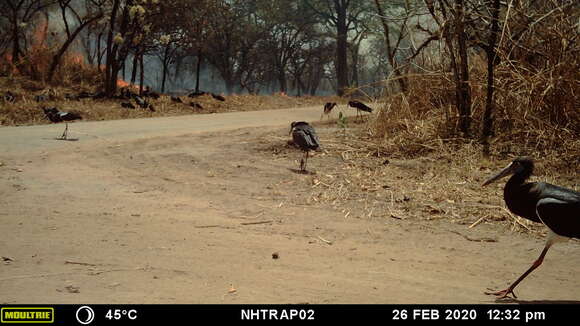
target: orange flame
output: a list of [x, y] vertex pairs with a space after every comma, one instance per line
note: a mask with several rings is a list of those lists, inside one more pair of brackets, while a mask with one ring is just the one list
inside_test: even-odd
[[132, 88], [135, 90], [138, 90], [139, 88], [139, 86], [135, 85], [125, 81], [122, 79], [118, 79], [117, 81], [117, 85], [119, 88], [123, 88], [127, 87]]
[[69, 62], [76, 65], [83, 66], [84, 64], [84, 57], [82, 54], [78, 53], [73, 53], [70, 55]]

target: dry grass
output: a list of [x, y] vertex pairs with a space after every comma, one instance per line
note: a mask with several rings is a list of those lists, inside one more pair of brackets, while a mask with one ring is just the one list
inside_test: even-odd
[[545, 181], [580, 191], [580, 74], [580, 58], [577, 48], [567, 51], [565, 42], [558, 42], [558, 28], [548, 29], [545, 35], [531, 34], [528, 47], [534, 49], [543, 48], [542, 56], [510, 51], [507, 44], [500, 48], [501, 63], [496, 67], [495, 118], [495, 133], [491, 139], [491, 156], [485, 156], [479, 139], [486, 99], [486, 59], [473, 54], [470, 59], [470, 81], [472, 101], [472, 124], [471, 135], [465, 136], [459, 132], [453, 80], [451, 74], [434, 67], [423, 67], [430, 72], [408, 76], [408, 92], [383, 97], [379, 109], [357, 128], [327, 133], [321, 137], [325, 152], [319, 158], [328, 157], [318, 164], [324, 167], [323, 172], [311, 177], [310, 202], [327, 203], [344, 212], [346, 218], [446, 219], [473, 227], [481, 223], [507, 223], [515, 230], [542, 235], [546, 232], [542, 226], [515, 216], [506, 209], [502, 194], [503, 182], [482, 189], [481, 183], [494, 172], [505, 166], [516, 156], [531, 156], [537, 161], [534, 180]]
[[476, 55], [471, 58], [472, 134], [467, 138], [458, 132], [458, 115], [455, 108], [454, 85], [450, 74], [441, 72], [408, 76], [409, 92], [392, 95], [383, 99], [381, 108], [348, 137], [341, 137], [340, 133], [323, 141], [329, 154], [340, 156], [343, 162], [339, 166], [316, 177], [314, 183], [319, 192], [316, 198], [341, 207], [347, 212], [360, 200], [364, 209], [353, 215], [364, 218], [374, 216], [400, 218], [449, 219], [469, 226], [481, 223], [500, 221], [511, 225], [514, 230], [544, 234], [545, 228], [511, 214], [505, 207], [501, 191], [503, 182], [484, 188], [480, 186], [484, 179], [517, 156], [532, 156], [537, 162], [534, 180], [545, 181], [580, 191], [580, 177], [578, 166], [580, 162], [580, 99], [579, 58], [569, 54], [556, 56], [550, 62], [543, 62], [537, 66], [505, 60], [496, 68], [496, 84], [495, 133], [491, 140], [491, 155], [485, 158], [479, 138], [486, 98], [486, 62]]
[[[494, 120], [494, 134], [491, 139], [491, 159], [506, 159], [525, 155], [544, 160], [547, 167], [554, 171], [576, 174], [580, 158], [580, 56], [578, 42], [578, 15], [580, 8], [569, 2], [547, 2], [537, 3], [516, 2], [505, 19], [497, 49], [498, 63], [495, 69]], [[471, 134], [467, 140], [458, 131], [458, 115], [455, 106], [455, 87], [450, 70], [444, 63], [433, 63], [429, 66], [421, 67], [421, 73], [407, 76], [409, 88], [407, 93], [388, 96], [384, 100], [385, 105], [368, 127], [377, 144], [387, 152], [403, 157], [416, 157], [433, 153], [454, 153], [465, 145], [477, 147], [481, 133], [486, 97], [487, 60], [484, 54], [473, 53], [469, 57], [470, 86], [472, 99]]]
[[[77, 94], [82, 91], [95, 92], [95, 88], [83, 82], [73, 87], [46, 87], [43, 83], [33, 81], [27, 78], [0, 78], [0, 96], [9, 90], [16, 95], [16, 103], [7, 103], [0, 99], [0, 125], [9, 126], [44, 124], [49, 123], [40, 109], [41, 106], [55, 106], [65, 111], [75, 111], [80, 113], [84, 120], [108, 120], [197, 114], [278, 109], [321, 105], [321, 111], [323, 104], [328, 101], [339, 102], [345, 102], [335, 97], [315, 97], [311, 96], [295, 97], [283, 95], [262, 96], [250, 95], [238, 95], [226, 96], [226, 101], [219, 101], [208, 95], [192, 98], [182, 96], [183, 104], [172, 102], [168, 96], [161, 96], [159, 100], [148, 99], [154, 105], [156, 112], [142, 109], [123, 109], [120, 104], [129, 100], [103, 100], [83, 99], [79, 101], [72, 101], [64, 99], [66, 94]], [[34, 101], [34, 96], [43, 94], [49, 98], [47, 102], [38, 103]], [[204, 109], [195, 109], [190, 106], [190, 102], [199, 103]]]
[[[558, 28], [547, 29], [547, 35], [531, 34], [528, 48], [544, 50], [541, 56], [509, 50], [508, 45], [500, 47], [500, 64], [496, 67], [495, 120], [490, 155], [485, 157], [479, 139], [486, 99], [486, 59], [473, 54], [470, 59], [470, 83], [472, 99], [472, 124], [471, 135], [465, 136], [458, 131], [458, 115], [455, 106], [454, 84], [450, 73], [439, 71], [440, 67], [423, 67], [430, 72], [408, 76], [408, 92], [388, 96], [371, 106], [379, 109], [354, 129], [351, 119], [346, 130], [317, 127], [324, 150], [313, 158], [319, 172], [305, 178], [311, 190], [304, 199], [304, 204], [326, 204], [343, 212], [346, 218], [445, 219], [471, 227], [484, 223], [505, 223], [515, 230], [542, 236], [546, 231], [542, 226], [515, 216], [506, 209], [502, 194], [503, 182], [482, 188], [481, 184], [488, 177], [518, 156], [530, 156], [536, 160], [535, 176], [531, 180], [544, 181], [580, 191], [580, 74], [580, 55], [578, 48], [565, 50], [566, 44], [558, 41]], [[292, 151], [282, 140], [272, 140], [269, 149], [276, 156], [288, 156]], [[273, 150], [274, 146], [287, 146], [282, 150]]]
[[[301, 197], [291, 199], [295, 205], [325, 205], [341, 212], [345, 219], [378, 219], [423, 220], [433, 221], [444, 220], [464, 225], [468, 228], [487, 223], [503, 223], [513, 231], [530, 233], [540, 237], [544, 236], [546, 231], [542, 226], [514, 215], [507, 210], [502, 195], [503, 181], [486, 187], [480, 187], [484, 180], [507, 164], [508, 160], [492, 161], [482, 156], [480, 146], [474, 142], [455, 142], [453, 148], [445, 145], [434, 145], [434, 149], [419, 155], [406, 156], [399, 149], [389, 152], [385, 147], [377, 145], [376, 138], [369, 132], [375, 122], [372, 115], [368, 121], [353, 126], [353, 120], [345, 131], [333, 123], [314, 123], [322, 143], [322, 150], [315, 153], [309, 161], [309, 168], [314, 174], [300, 177], [302, 189], [308, 189]], [[580, 191], [580, 181], [577, 170], [558, 171], [548, 160], [538, 160], [534, 180], [550, 182]], [[262, 137], [258, 150], [273, 159], [286, 161], [299, 159], [300, 151], [288, 144], [289, 137], [267, 135]]]

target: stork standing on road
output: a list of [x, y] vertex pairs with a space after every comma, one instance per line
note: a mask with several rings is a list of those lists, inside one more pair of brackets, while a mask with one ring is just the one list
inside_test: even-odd
[[363, 103], [358, 101], [349, 101], [348, 104], [349, 106], [357, 109], [357, 119], [359, 116], [360, 115], [362, 119], [362, 115], [360, 111], [369, 112], [367, 113], [372, 113], [373, 109], [369, 107]]
[[509, 210], [515, 214], [535, 222], [542, 223], [548, 228], [549, 232], [545, 246], [539, 257], [527, 271], [505, 290], [494, 292], [486, 292], [486, 294], [504, 298], [511, 294], [516, 298], [514, 291], [515, 287], [531, 272], [541, 265], [548, 250], [554, 243], [572, 238], [580, 239], [580, 193], [569, 189], [542, 182], [526, 182], [533, 172], [534, 164], [531, 158], [518, 158], [497, 174], [488, 179], [483, 185], [487, 185], [504, 177], [513, 174], [504, 187], [504, 198]]
[[299, 122], [292, 122], [290, 132], [292, 136], [294, 143], [300, 147], [303, 152], [304, 150], [304, 155], [300, 163], [300, 172], [306, 172], [306, 166], [310, 150], [315, 150], [319, 148], [320, 142], [316, 133], [313, 127], [306, 122], [301, 121]]
[[63, 140], [67, 140], [68, 126], [68, 121], [78, 120], [83, 118], [78, 113], [72, 112], [65, 112], [59, 111], [56, 107], [50, 108], [42, 107], [43, 110], [46, 117], [53, 123], [65, 122], [66, 127], [63, 133], [59, 139]]
[[321, 121], [324, 116], [329, 116], [329, 115], [334, 107], [335, 107], [338, 105], [334, 102], [327, 102], [324, 106], [323, 110], [323, 114], [321, 116]]

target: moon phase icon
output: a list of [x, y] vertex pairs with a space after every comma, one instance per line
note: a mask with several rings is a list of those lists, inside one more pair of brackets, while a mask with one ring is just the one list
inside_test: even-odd
[[76, 312], [76, 317], [77, 321], [81, 324], [86, 325], [90, 324], [94, 319], [95, 315], [93, 309], [87, 306], [83, 306], [79, 308], [78, 308]]

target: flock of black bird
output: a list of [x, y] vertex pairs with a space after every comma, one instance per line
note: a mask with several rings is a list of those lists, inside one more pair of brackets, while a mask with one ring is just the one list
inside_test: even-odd
[[[158, 92], [152, 91], [147, 85], [140, 95], [136, 93], [129, 87], [123, 87], [118, 94], [113, 96], [112, 99], [121, 100], [120, 105], [122, 109], [134, 109], [139, 108], [146, 109], [152, 112], [157, 112], [154, 106], [148, 99], [159, 99], [161, 96]], [[49, 108], [46, 106], [41, 106], [45, 116], [50, 122], [55, 123], [65, 122], [66, 126], [62, 135], [55, 139], [62, 140], [67, 140], [68, 132], [68, 121], [83, 119], [79, 112], [65, 112], [56, 107]], [[70, 101], [79, 101], [83, 99], [88, 99], [97, 100], [106, 98], [106, 93], [103, 91], [98, 91], [94, 93], [82, 91], [77, 94], [66, 93], [63, 98]], [[225, 97], [215, 93], [194, 91], [188, 94], [187, 97], [192, 98], [205, 95], [209, 95], [214, 99], [220, 101], [226, 101]], [[38, 103], [41, 103], [55, 100], [56, 96], [49, 91], [42, 94], [34, 95], [33, 100]], [[10, 91], [6, 91], [0, 98], [4, 103], [16, 103], [18, 96]], [[188, 105], [197, 110], [202, 110], [203, 106], [196, 102], [191, 101]], [[176, 96], [170, 96], [170, 100], [174, 103], [184, 103], [180, 97]], [[135, 101], [132, 104], [131, 100]]]
[[[348, 106], [356, 109], [357, 111], [357, 119], [362, 118], [362, 114], [361, 111], [363, 112], [372, 113], [373, 109], [365, 104], [361, 102], [353, 100], [348, 102]], [[322, 116], [321, 114], [321, 119], [325, 116], [329, 116], [333, 109], [338, 106], [337, 103], [333, 102], [327, 102], [324, 106]]]
[[[300, 172], [305, 173], [306, 172], [306, 166], [308, 159], [310, 150], [317, 150], [320, 146], [320, 141], [313, 127], [306, 122], [301, 121], [299, 122], [291, 122], [290, 133], [293, 139], [293, 143], [304, 152], [304, 156], [300, 162]], [[361, 102], [355, 100], [347, 102], [349, 106], [357, 109], [357, 119], [361, 111], [372, 113], [373, 109]], [[325, 116], [329, 116], [333, 109], [338, 106], [336, 102], [328, 102], [324, 104], [322, 116], [321, 114], [321, 119]]]
[[[506, 298], [511, 294], [516, 298], [514, 290], [518, 284], [534, 270], [541, 265], [548, 250], [554, 243], [570, 238], [580, 239], [580, 193], [573, 190], [542, 182], [527, 182], [534, 169], [534, 161], [524, 156], [516, 159], [505, 168], [484, 182], [483, 186], [488, 185], [504, 177], [511, 175], [504, 188], [504, 199], [509, 210], [513, 213], [531, 221], [545, 225], [548, 229], [548, 236], [545, 246], [540, 255], [530, 268], [505, 290], [484, 292], [489, 295], [494, 295], [500, 298]], [[291, 122], [290, 132], [294, 144], [303, 151], [303, 156], [300, 161], [300, 172], [305, 174], [310, 151], [319, 149], [321, 144], [314, 128], [306, 121]], [[59, 139], [67, 139], [68, 121], [83, 119], [80, 114], [73, 112], [64, 112], [54, 107], [50, 108], [42, 107], [45, 115], [51, 122], [56, 123], [64, 122], [66, 126], [64, 131]], [[154, 111], [154, 107], [143, 98], [126, 90], [121, 95], [125, 99], [134, 99], [137, 105]], [[373, 109], [358, 101], [349, 101], [347, 105], [357, 109], [357, 118], [360, 111], [371, 113]], [[333, 108], [337, 107], [337, 103], [325, 103], [323, 110], [323, 115], [329, 115]], [[7, 102], [15, 102], [15, 95], [10, 92], [6, 92], [2, 99]], [[122, 102], [121, 106], [133, 109], [134, 105], [129, 102]], [[188, 94], [191, 98], [207, 94], [202, 92]], [[183, 103], [180, 97], [171, 97], [172, 102]], [[38, 95], [34, 100], [41, 102], [46, 99]], [[220, 95], [211, 94], [215, 99], [224, 100]], [[81, 93], [77, 98], [81, 98], [89, 94]], [[92, 94], [93, 98], [101, 94]], [[197, 103], [192, 102], [192, 107]]]

